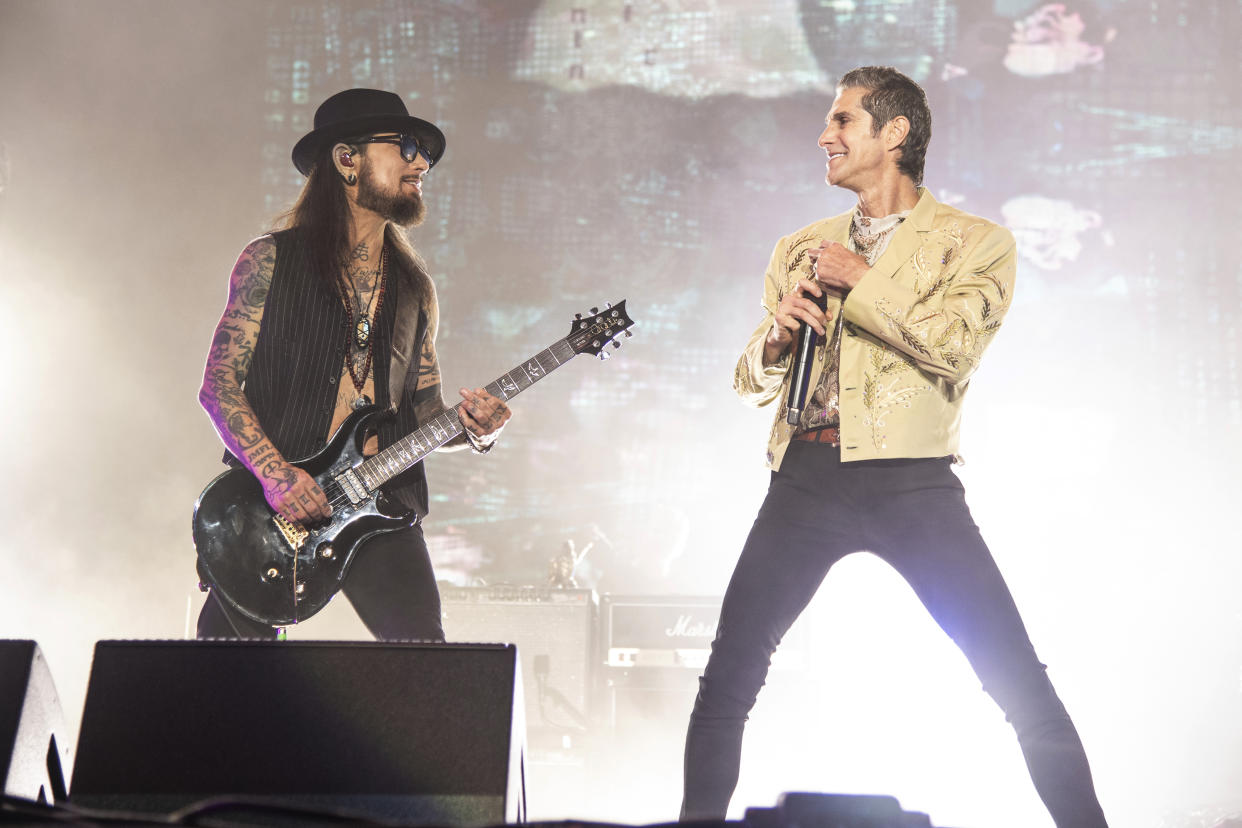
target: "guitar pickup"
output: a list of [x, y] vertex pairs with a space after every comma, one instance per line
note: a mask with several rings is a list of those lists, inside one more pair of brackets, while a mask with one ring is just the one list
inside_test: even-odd
[[334, 478], [353, 506], [357, 506], [368, 498], [369, 494], [364, 485], [353, 470], [349, 469]]

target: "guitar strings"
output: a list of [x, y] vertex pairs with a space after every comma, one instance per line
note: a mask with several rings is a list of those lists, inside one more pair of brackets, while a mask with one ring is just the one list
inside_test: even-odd
[[[340, 508], [352, 505], [351, 500], [337, 481], [334, 479], [322, 487], [327, 498], [329, 504], [334, 511]], [[464, 426], [460, 418], [460, 410], [465, 403], [459, 403], [443, 412], [436, 419], [448, 419], [448, 427], [442, 426], [450, 435], [449, 440], [464, 432]], [[367, 489], [368, 495], [374, 496], [379, 491], [373, 492]], [[504, 393], [498, 387], [497, 392]]]

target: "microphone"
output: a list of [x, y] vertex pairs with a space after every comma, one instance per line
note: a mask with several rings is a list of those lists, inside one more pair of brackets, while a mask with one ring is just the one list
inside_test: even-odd
[[[800, 333], [797, 350], [792, 367], [793, 373], [789, 389], [787, 423], [795, 426], [799, 423], [806, 400], [815, 348], [819, 339], [817, 332], [808, 324], [804, 322]], [[821, 296], [808, 296], [821, 310], [826, 310], [827, 292], [821, 286]]]

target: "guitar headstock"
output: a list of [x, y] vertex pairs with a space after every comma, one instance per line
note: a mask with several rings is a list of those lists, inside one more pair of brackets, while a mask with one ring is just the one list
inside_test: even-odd
[[635, 324], [628, 316], [625, 309], [625, 299], [614, 305], [607, 303], [603, 311], [596, 307], [591, 308], [590, 315], [576, 314], [567, 340], [576, 354], [587, 353], [606, 359], [609, 355], [605, 348], [611, 342], [614, 349], [619, 348], [622, 343], [615, 338], [623, 332], [625, 337], [633, 336], [629, 329]]

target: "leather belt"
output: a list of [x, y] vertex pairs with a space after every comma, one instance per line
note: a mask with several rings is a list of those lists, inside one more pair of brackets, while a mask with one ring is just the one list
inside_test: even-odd
[[839, 429], [835, 427], [823, 427], [795, 434], [793, 438], [795, 440], [829, 444], [833, 446], [839, 446], [840, 442]]

